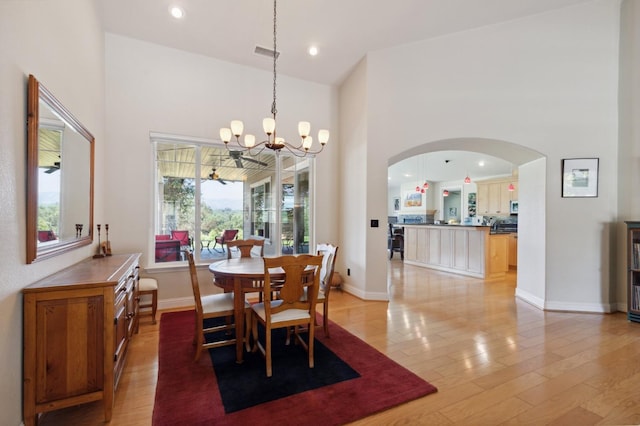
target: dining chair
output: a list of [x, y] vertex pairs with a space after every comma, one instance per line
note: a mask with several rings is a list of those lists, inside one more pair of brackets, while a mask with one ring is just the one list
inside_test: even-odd
[[[316, 248], [317, 254], [323, 256], [322, 267], [320, 273], [319, 289], [318, 293], [317, 302], [318, 303], [323, 305], [323, 330], [326, 336], [330, 338], [328, 316], [329, 295], [331, 290], [338, 247], [331, 244], [326, 244], [318, 244]], [[306, 289], [302, 300], [306, 300], [307, 296], [307, 292]], [[314, 322], [317, 326], [317, 323], [314, 316]], [[297, 331], [303, 331], [301, 328]]]
[[[264, 246], [265, 240], [261, 239], [247, 239], [245, 240], [235, 240], [227, 242], [227, 258], [231, 260], [234, 256], [231, 249], [235, 247], [239, 253], [240, 258], [256, 257], [258, 255], [260, 257], [264, 257]], [[252, 284], [254, 288], [263, 288], [263, 280], [253, 280]], [[258, 301], [262, 303], [262, 292], [260, 292]]]
[[[322, 256], [306, 255], [284, 256], [272, 258], [264, 258], [264, 285], [262, 290], [264, 294], [262, 303], [257, 303], [252, 306], [252, 330], [254, 341], [253, 352], [260, 350], [266, 360], [266, 377], [272, 377], [272, 359], [271, 355], [272, 341], [272, 330], [278, 328], [293, 328], [295, 337], [308, 353], [309, 369], [314, 367], [314, 328], [315, 309], [319, 287], [320, 269], [322, 265]], [[266, 292], [270, 292], [271, 281], [270, 268], [282, 268], [285, 274], [285, 278], [279, 293], [280, 298], [272, 301]], [[297, 332], [298, 326], [306, 326], [308, 330], [308, 342]], [[258, 322], [265, 328], [264, 346], [258, 337]], [[303, 300], [306, 287], [307, 291], [307, 299]]]
[[[252, 253], [259, 254], [259, 257], [264, 257], [264, 246], [265, 240], [261, 239], [248, 239], [244, 240], [235, 240], [226, 242], [227, 248], [227, 258], [231, 259], [233, 256], [231, 248], [237, 248], [241, 258], [252, 257]], [[259, 249], [259, 253], [255, 252]]]
[[[196, 346], [196, 351], [194, 361], [198, 360], [203, 349], [213, 348], [235, 344], [237, 338], [243, 338], [248, 341], [250, 334], [250, 329], [248, 325], [250, 322], [251, 308], [249, 303], [245, 301], [245, 320], [247, 325], [245, 335], [241, 336], [229, 337], [226, 333], [224, 339], [207, 343], [205, 337], [208, 334], [233, 330], [236, 326], [227, 319], [233, 317], [234, 311], [234, 297], [233, 293], [226, 293], [206, 295], [202, 296], [200, 290], [195, 263], [193, 258], [193, 254], [189, 249], [185, 254], [189, 264], [189, 268], [195, 304], [195, 328], [194, 343]], [[211, 326], [205, 325], [205, 319], [225, 318], [224, 324]]]
[[323, 329], [326, 336], [329, 337], [328, 316], [329, 296], [332, 286], [333, 278], [338, 247], [331, 244], [318, 244], [316, 248], [318, 255], [323, 255], [323, 259], [322, 268], [320, 274], [320, 285], [317, 302], [323, 304]]

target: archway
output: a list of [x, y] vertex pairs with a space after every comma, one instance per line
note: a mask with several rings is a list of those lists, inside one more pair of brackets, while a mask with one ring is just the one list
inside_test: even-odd
[[516, 287], [516, 296], [538, 307], [543, 310], [546, 291], [545, 286], [546, 219], [545, 215], [546, 185], [546, 156], [538, 152], [511, 142], [481, 138], [455, 138], [428, 142], [392, 156], [388, 161], [388, 166], [414, 156], [441, 151], [466, 151], [489, 155], [512, 163], [518, 171], [519, 182], [518, 255], [518, 275]]

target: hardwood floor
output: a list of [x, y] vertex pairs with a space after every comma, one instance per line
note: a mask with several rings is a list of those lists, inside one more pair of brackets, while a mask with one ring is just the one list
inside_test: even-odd
[[[615, 425], [640, 424], [640, 394], [636, 394], [640, 380], [640, 324], [628, 322], [624, 313], [606, 315], [556, 312], [544, 312], [514, 298], [515, 274], [511, 272], [505, 279], [485, 281], [413, 267], [394, 259], [390, 263], [388, 280], [391, 298], [389, 302], [365, 302], [339, 290], [331, 293], [330, 318], [399, 363], [438, 387], [439, 392], [358, 421], [355, 425], [445, 425], [452, 424], [475, 425]], [[128, 360], [116, 396], [112, 426], [151, 425], [157, 368], [158, 325], [151, 325], [145, 318], [129, 349]], [[99, 402], [47, 414], [41, 420], [41, 425], [102, 425], [103, 412]]]

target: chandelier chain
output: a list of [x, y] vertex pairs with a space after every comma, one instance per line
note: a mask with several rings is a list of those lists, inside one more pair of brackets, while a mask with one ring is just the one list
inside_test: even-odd
[[277, 36], [277, 1], [273, 0], [273, 99], [271, 107], [271, 117], [263, 119], [263, 129], [267, 138], [256, 144], [256, 139], [254, 135], [248, 134], [244, 136], [245, 141], [244, 144], [239, 141], [244, 129], [244, 123], [240, 120], [232, 120], [230, 128], [220, 128], [220, 138], [228, 149], [230, 149], [228, 144], [233, 136], [241, 152], [246, 152], [252, 156], [257, 156], [266, 148], [273, 150], [277, 155], [282, 149], [286, 149], [295, 156], [301, 157], [318, 154], [323, 150], [329, 139], [329, 131], [325, 129], [318, 130], [318, 140], [320, 144], [319, 149], [312, 150], [313, 139], [310, 135], [310, 131], [311, 127], [309, 121], [300, 121], [298, 124], [298, 131], [300, 138], [299, 145], [291, 144], [287, 142], [282, 138], [276, 137], [277, 93], [277, 61], [278, 57]]
[[273, 21], [273, 101], [271, 109], [272, 116], [275, 120], [277, 114], [276, 101], [276, 97], [277, 73], [276, 69], [277, 53], [277, 13], [276, 0], [274, 0], [274, 8], [273, 12], [274, 16]]

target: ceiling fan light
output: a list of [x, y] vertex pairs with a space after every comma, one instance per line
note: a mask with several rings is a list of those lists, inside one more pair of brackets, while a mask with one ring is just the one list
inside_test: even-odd
[[325, 129], [321, 129], [323, 130], [319, 130], [318, 135], [318, 141], [319, 141], [321, 145], [325, 145], [328, 142], [330, 135], [329, 131]]
[[300, 137], [305, 138], [309, 136], [310, 132], [310, 122], [304, 121], [300, 121], [298, 124], [298, 130]]
[[244, 127], [242, 121], [238, 120], [235, 120], [231, 121], [231, 130], [234, 136], [235, 135], [237, 139], [238, 138], [242, 135]]
[[268, 135], [270, 135], [274, 133], [276, 124], [274, 118], [269, 117], [263, 119], [263, 128], [264, 132]]
[[255, 136], [251, 134], [246, 134], [244, 139], [244, 143], [247, 148], [251, 148], [255, 146]]
[[309, 136], [310, 137], [306, 137], [303, 141], [303, 147], [305, 150], [306, 151], [310, 149], [312, 145], [313, 142], [313, 138]]
[[230, 140], [232, 135], [231, 130], [232, 129], [226, 128], [221, 128], [220, 131], [220, 136], [221, 140], [225, 143], [228, 143]]
[[274, 144], [277, 146], [283, 146], [285, 145], [285, 141], [284, 138], [280, 137], [276, 137], [274, 141]]

